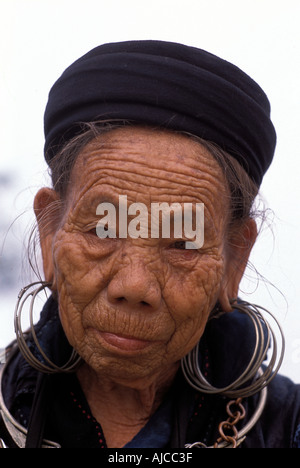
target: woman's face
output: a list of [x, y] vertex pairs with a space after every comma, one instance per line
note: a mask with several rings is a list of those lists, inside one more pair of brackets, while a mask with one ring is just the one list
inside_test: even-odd
[[[210, 312], [218, 299], [228, 309], [228, 300], [237, 284], [237, 274], [228, 261], [227, 254], [228, 197], [222, 172], [217, 163], [204, 147], [186, 136], [147, 129], [127, 127], [109, 132], [94, 140], [80, 154], [73, 169], [70, 187], [59, 226], [53, 233], [41, 240], [46, 278], [54, 281], [57, 291], [61, 321], [69, 341], [86, 362], [98, 373], [121, 381], [147, 378], [166, 372], [195, 346], [202, 334]], [[100, 217], [96, 212], [99, 204], [106, 202], [114, 204], [118, 213], [119, 195], [127, 196], [128, 206], [136, 202], [146, 204], [150, 220], [151, 203], [204, 203], [204, 243], [200, 249], [184, 249], [186, 238], [177, 239], [173, 236], [165, 238], [133, 238], [129, 236], [122, 238], [99, 238], [95, 229]], [[42, 208], [43, 188], [36, 196], [36, 207]], [[57, 196], [49, 188], [48, 201]], [[128, 224], [133, 217], [128, 216]]]

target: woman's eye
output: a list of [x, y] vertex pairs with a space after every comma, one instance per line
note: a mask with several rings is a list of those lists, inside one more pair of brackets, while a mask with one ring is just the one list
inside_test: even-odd
[[[95, 227], [91, 227], [87, 232], [87, 233], [100, 237], [98, 232], [97, 231], [97, 226], [93, 226]], [[108, 228], [106, 224], [103, 228], [103, 231], [108, 231]]]
[[96, 231], [96, 227], [94, 227], [88, 230], [89, 235], [90, 234], [97, 235]]
[[87, 233], [92, 235], [94, 236], [98, 236], [97, 233], [96, 227], [94, 227], [90, 229], [87, 231]]
[[177, 241], [172, 244], [172, 248], [178, 249], [182, 249], [182, 250], [186, 249], [186, 241], [180, 240], [182, 241]]

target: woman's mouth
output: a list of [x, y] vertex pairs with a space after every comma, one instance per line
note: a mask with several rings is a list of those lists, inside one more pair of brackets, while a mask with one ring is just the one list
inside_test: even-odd
[[132, 336], [127, 336], [108, 332], [98, 331], [98, 333], [103, 340], [108, 344], [121, 350], [126, 351], [138, 351], [144, 349], [149, 345], [153, 344], [153, 341], [139, 339]]

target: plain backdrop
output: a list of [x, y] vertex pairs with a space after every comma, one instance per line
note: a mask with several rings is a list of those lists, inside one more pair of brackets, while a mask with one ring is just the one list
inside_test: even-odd
[[286, 338], [286, 353], [281, 372], [300, 382], [300, 326], [299, 313], [300, 293], [299, 276], [300, 250], [299, 189], [300, 99], [300, 0], [192, 0], [111, 1], [84, 0], [0, 0], [0, 134], [1, 138], [0, 165], [0, 348], [14, 338], [13, 315], [18, 290], [31, 280], [24, 255], [28, 234], [33, 221], [32, 200], [38, 188], [49, 184], [46, 165], [43, 160], [43, 114], [50, 87], [68, 65], [90, 49], [103, 43], [124, 40], [147, 39], [170, 40], [205, 49], [239, 66], [260, 84], [269, 97], [272, 108], [272, 119], [276, 127], [278, 140], [274, 161], [262, 184], [261, 194], [269, 210], [269, 215], [251, 256], [251, 265], [241, 286], [241, 297], [270, 309], [282, 325]]

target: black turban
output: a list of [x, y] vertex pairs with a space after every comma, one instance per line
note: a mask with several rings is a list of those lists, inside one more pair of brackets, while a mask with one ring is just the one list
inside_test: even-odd
[[259, 186], [272, 160], [276, 142], [276, 134], [270, 118], [270, 104], [264, 92], [248, 75], [232, 64], [203, 50], [175, 43], [159, 41], [130, 41], [126, 42], [106, 44], [95, 48], [76, 61], [64, 72], [51, 89], [45, 113], [45, 157], [48, 163], [64, 143], [83, 128], [78, 125], [84, 122], [120, 119], [189, 133], [215, 143], [234, 157], [245, 169], [254, 182]]

